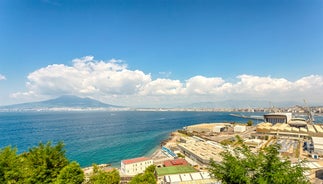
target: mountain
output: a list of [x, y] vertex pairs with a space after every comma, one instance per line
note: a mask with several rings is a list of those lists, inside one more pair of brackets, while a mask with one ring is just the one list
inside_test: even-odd
[[224, 100], [226, 101], [208, 102], [203, 102], [190, 104], [184, 107], [191, 108], [246, 108], [273, 107], [271, 106], [278, 107], [288, 107], [297, 105], [301, 103], [302, 102], [290, 101], [280, 102], [276, 102], [272, 103], [268, 101], [254, 100]]
[[64, 109], [69, 110], [74, 109], [94, 109], [117, 108], [121, 108], [123, 107], [104, 103], [90, 98], [83, 98], [75, 96], [70, 95], [66, 95], [57, 98], [44, 101], [27, 103], [18, 104], [5, 106], [0, 107], [0, 110], [43, 110]]

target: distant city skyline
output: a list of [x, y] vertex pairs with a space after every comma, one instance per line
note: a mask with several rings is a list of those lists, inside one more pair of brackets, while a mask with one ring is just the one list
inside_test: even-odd
[[152, 1], [92, 1], [88, 0], [80, 1], [46, 0], [17, 1], [3, 0], [0, 5], [0, 105], [6, 105], [50, 99], [64, 95], [73, 95], [93, 98], [113, 105], [148, 107], [163, 107], [204, 102], [214, 102], [226, 100], [259, 100], [271, 102], [288, 101], [298, 101], [302, 103], [304, 99], [309, 103], [323, 104], [322, 94], [323, 88], [323, 1], [316, 0], [304, 1], [265, 0], [261, 1], [248, 0], [240, 1], [236, 0], [200, 1], [196, 0]]

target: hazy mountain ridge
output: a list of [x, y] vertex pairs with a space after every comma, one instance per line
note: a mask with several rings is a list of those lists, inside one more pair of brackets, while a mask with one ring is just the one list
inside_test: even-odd
[[260, 108], [278, 107], [289, 107], [297, 105], [304, 104], [301, 102], [293, 101], [277, 102], [273, 102], [257, 100], [224, 100], [226, 101], [209, 102], [205, 102], [193, 103], [186, 106], [188, 108]]
[[[141, 107], [130, 107], [120, 106], [108, 104], [89, 98], [83, 98], [75, 96], [70, 95], [66, 95], [57, 98], [38, 102], [34, 102], [18, 104], [4, 106], [0, 106], [0, 111], [24, 111], [53, 110], [107, 110], [112, 109], [116, 110], [120, 109], [121, 110], [131, 109], [135, 110]], [[186, 109], [197, 108], [195, 109], [210, 108], [236, 109], [249, 108], [261, 108], [284, 107], [291, 107], [297, 105], [304, 105], [304, 102], [291, 101], [277, 102], [271, 102], [263, 100], [223, 100], [225, 101], [209, 102], [201, 102], [189, 104], [185, 104], [176, 106], [164, 107], [167, 108], [171, 108], [178, 109], [176, 108]], [[159, 107], [152, 108], [157, 109], [161, 107]], [[309, 105], [314, 105], [313, 103]]]
[[83, 98], [75, 96], [70, 95], [66, 95], [57, 98], [38, 102], [34, 102], [18, 104], [11, 105], [5, 106], [1, 106], [0, 109], [5, 110], [35, 110], [48, 109], [61, 108], [82, 109], [87, 109], [94, 108], [92, 109], [99, 108], [122, 108], [122, 106], [119, 106], [103, 103], [99, 101], [89, 98]]

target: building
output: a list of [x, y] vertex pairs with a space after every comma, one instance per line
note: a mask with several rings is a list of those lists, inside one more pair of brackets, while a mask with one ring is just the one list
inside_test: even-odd
[[138, 158], [134, 158], [126, 160], [122, 160], [121, 162], [121, 166], [120, 171], [121, 169], [122, 174], [127, 175], [135, 175], [141, 173], [143, 173], [147, 167], [153, 164], [153, 160], [149, 158], [145, 157], [140, 157]]
[[185, 129], [189, 132], [203, 133], [222, 132], [225, 128], [226, 127], [231, 127], [232, 125], [228, 123], [201, 123], [203, 124], [198, 124], [185, 127]]
[[213, 132], [219, 133], [224, 131], [225, 130], [225, 126], [221, 125], [217, 125], [219, 126], [214, 126]]
[[281, 123], [285, 123], [289, 122], [292, 118], [292, 113], [268, 113], [270, 114], [265, 114], [264, 117], [265, 122], [272, 123], [272, 124]]
[[164, 161], [163, 165], [166, 167], [173, 166], [183, 165], [185, 165], [183, 166], [188, 165], [188, 163], [185, 159], [179, 158], [180, 159], [168, 160]]
[[211, 178], [210, 174], [206, 172], [196, 172], [194, 173], [175, 174], [171, 175], [165, 175], [161, 183], [166, 184], [221, 184], [221, 182], [216, 180], [216, 179]]
[[245, 132], [247, 128], [245, 127], [247, 126], [241, 125], [238, 125], [234, 126], [234, 132], [236, 133], [240, 133]]
[[199, 163], [202, 165], [208, 165], [211, 159], [218, 162], [222, 161], [222, 159], [220, 155], [218, 154], [225, 150], [224, 149], [223, 146], [217, 143], [209, 141], [205, 142], [186, 143], [182, 143], [178, 144], [179, 147], [185, 155], [194, 161]]
[[262, 135], [260, 134], [266, 135], [281, 136], [293, 138], [300, 138], [319, 137], [323, 137], [323, 125], [318, 125], [320, 124], [313, 125], [307, 124], [306, 126], [302, 127], [296, 126], [292, 126], [288, 123], [277, 123], [273, 125], [273, 124], [266, 122], [262, 122], [264, 123], [261, 123], [256, 126], [256, 130], [257, 134]]
[[162, 181], [166, 175], [182, 174], [187, 173], [192, 173], [197, 172], [197, 170], [190, 166], [170, 166], [168, 167], [162, 167], [158, 168], [158, 166], [155, 171], [155, 174], [158, 181]]
[[323, 156], [323, 137], [312, 137], [312, 140], [314, 148], [314, 153], [317, 153], [318, 155]]

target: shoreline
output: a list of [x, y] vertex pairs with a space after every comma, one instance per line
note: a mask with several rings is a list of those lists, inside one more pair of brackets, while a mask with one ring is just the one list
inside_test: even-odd
[[[153, 160], [156, 159], [162, 155], [164, 155], [164, 154], [161, 149], [162, 146], [166, 146], [176, 141], [177, 136], [175, 135], [178, 133], [176, 129], [175, 131], [170, 131], [166, 139], [163, 140], [157, 145], [145, 154], [141, 156], [146, 157], [153, 159]], [[120, 160], [118, 165], [110, 164], [111, 163], [96, 164], [99, 166], [106, 166], [106, 168], [118, 169], [119, 171], [120, 167], [120, 162], [123, 160]], [[88, 170], [93, 167], [91, 166], [85, 166], [87, 167], [82, 167], [83, 170]]]

